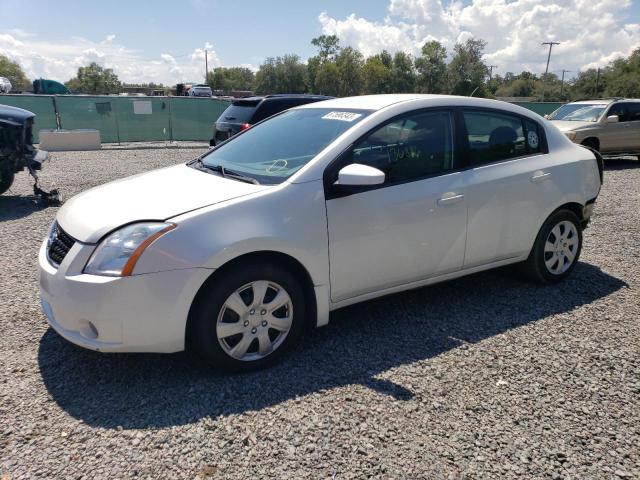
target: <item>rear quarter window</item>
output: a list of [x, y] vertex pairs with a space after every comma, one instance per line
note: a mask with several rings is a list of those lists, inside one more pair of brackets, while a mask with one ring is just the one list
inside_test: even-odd
[[233, 104], [226, 109], [219, 118], [218, 121], [221, 122], [242, 123], [249, 122], [254, 113], [259, 102], [251, 102], [247, 101]]

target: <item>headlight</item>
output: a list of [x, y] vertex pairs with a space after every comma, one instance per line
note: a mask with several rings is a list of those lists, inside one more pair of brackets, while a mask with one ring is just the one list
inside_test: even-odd
[[128, 225], [108, 235], [97, 247], [91, 256], [84, 269], [84, 273], [107, 276], [130, 276], [138, 259], [146, 248], [154, 241], [165, 233], [175, 228], [175, 224], [155, 222], [146, 222]]
[[567, 131], [569, 132], [564, 132], [564, 135], [572, 141], [576, 139], [577, 133], [574, 131]]

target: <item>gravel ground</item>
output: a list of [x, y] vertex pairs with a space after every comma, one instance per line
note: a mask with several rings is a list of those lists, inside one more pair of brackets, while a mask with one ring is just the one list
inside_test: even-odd
[[[47, 325], [39, 307], [36, 264], [38, 249], [57, 208], [42, 209], [33, 202], [29, 177], [20, 173], [12, 190], [0, 199], [0, 478], [337, 478], [568, 478], [583, 479], [640, 478], [640, 163], [628, 160], [610, 161], [592, 225], [586, 232], [584, 254], [572, 277], [560, 286], [542, 287], [523, 282], [508, 268], [360, 304], [333, 313], [330, 326], [311, 332], [283, 362], [266, 371], [245, 375], [223, 375], [200, 367], [183, 354], [167, 355], [101, 354], [83, 350], [63, 341]], [[202, 150], [158, 150], [55, 153], [42, 174], [44, 187], [57, 186], [66, 197], [113, 179], [186, 160]]]

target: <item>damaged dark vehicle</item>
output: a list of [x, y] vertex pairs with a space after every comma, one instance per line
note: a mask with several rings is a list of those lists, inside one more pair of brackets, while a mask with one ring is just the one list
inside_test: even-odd
[[47, 203], [57, 203], [57, 191], [46, 192], [39, 188], [36, 170], [42, 169], [42, 164], [48, 157], [48, 152], [36, 149], [33, 145], [32, 129], [34, 124], [35, 114], [26, 110], [10, 106], [0, 105], [0, 194], [4, 193], [11, 187], [16, 173], [22, 171], [26, 168], [35, 180], [34, 187], [34, 195]]

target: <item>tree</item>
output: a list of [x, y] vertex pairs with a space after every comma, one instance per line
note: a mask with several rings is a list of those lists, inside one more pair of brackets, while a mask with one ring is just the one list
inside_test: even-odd
[[307, 68], [300, 60], [300, 56], [293, 54], [287, 54], [280, 58], [277, 66], [278, 80], [278, 93], [302, 93], [306, 92], [307, 78]]
[[392, 70], [383, 61], [380, 57], [380, 55], [375, 55], [367, 59], [363, 65], [362, 74], [364, 81], [364, 93], [369, 94], [373, 94], [390, 93], [392, 90], [392, 80], [391, 82]]
[[610, 66], [602, 73], [605, 83], [604, 95], [608, 97], [627, 97], [636, 98], [640, 97], [640, 48], [636, 48], [628, 58], [622, 58], [614, 60]]
[[539, 80], [532, 72], [522, 71], [518, 76], [510, 72], [505, 75], [505, 78], [501, 85], [497, 87], [497, 89], [492, 92], [496, 97], [534, 97]]
[[338, 67], [334, 61], [327, 61], [319, 65], [315, 78], [315, 88], [314, 92], [325, 95], [336, 96], [340, 96], [340, 84]]
[[0, 76], [7, 78], [11, 82], [13, 90], [24, 90], [30, 88], [30, 83], [27, 77], [21, 67], [17, 62], [13, 61], [6, 56], [0, 54]]
[[571, 88], [571, 96], [572, 100], [576, 100], [596, 98], [601, 98], [606, 87], [605, 75], [601, 73], [599, 76], [596, 69], [592, 68], [579, 73], [572, 83]]
[[307, 78], [306, 79], [307, 71], [306, 66], [300, 62], [300, 58], [294, 54], [287, 54], [282, 57], [272, 58], [267, 58], [264, 64], [261, 65], [259, 70], [256, 75], [255, 81], [257, 93], [265, 94], [282, 93], [304, 93], [306, 90]]
[[422, 93], [443, 93], [446, 89], [446, 71], [447, 67], [446, 62], [447, 52], [445, 47], [437, 41], [429, 41], [422, 46], [421, 55], [415, 61], [415, 67], [417, 71], [417, 83]]
[[255, 77], [255, 89], [257, 93], [262, 94], [274, 93], [277, 89], [277, 84], [276, 59], [272, 57], [268, 57], [260, 67]]
[[397, 52], [393, 57], [392, 80], [394, 93], [410, 93], [415, 91], [416, 81], [416, 75], [414, 69], [414, 63], [411, 55], [403, 52]]
[[[339, 38], [335, 35], [322, 35], [312, 39], [311, 43], [319, 49], [318, 54], [309, 58], [307, 62], [307, 78], [308, 90], [311, 92], [321, 92], [322, 90], [317, 84], [316, 78], [325, 63], [334, 61], [341, 48], [339, 44]], [[323, 84], [322, 88], [329, 88], [327, 84], [327, 78], [323, 78]], [[325, 76], [326, 70], [323, 74]]]
[[322, 35], [312, 39], [311, 44], [319, 48], [319, 52], [318, 55], [321, 61], [325, 61], [335, 59], [336, 55], [340, 52], [341, 48], [339, 44], [339, 38], [335, 35]]
[[65, 84], [71, 91], [88, 94], [106, 94], [119, 93], [121, 88], [121, 83], [112, 69], [104, 68], [93, 61], [90, 65], [78, 69], [77, 76], [70, 80]]
[[488, 74], [488, 69], [482, 58], [483, 52], [487, 42], [483, 40], [471, 38], [462, 44], [459, 43], [454, 46], [454, 55], [447, 68], [447, 73], [449, 84], [449, 90], [452, 94], [468, 96], [472, 94], [476, 96], [484, 96], [486, 93], [484, 89], [485, 79]]
[[251, 69], [243, 67], [234, 67], [228, 68], [224, 67], [220, 67], [214, 69], [209, 75], [209, 86], [214, 90], [221, 90], [228, 93], [234, 90], [250, 90], [254, 88], [255, 75]]
[[340, 51], [336, 57], [335, 63], [338, 71], [339, 91], [339, 96], [352, 96], [359, 95], [363, 88], [363, 81], [362, 70], [364, 62], [362, 54], [357, 50], [351, 47], [346, 47]]

